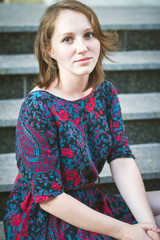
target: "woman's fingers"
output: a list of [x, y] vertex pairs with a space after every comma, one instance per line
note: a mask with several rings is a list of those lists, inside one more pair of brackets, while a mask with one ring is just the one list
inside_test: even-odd
[[144, 229], [148, 226], [144, 224], [136, 224], [134, 225], [129, 225], [129, 226], [125, 232], [125, 233], [122, 239], [125, 240], [129, 239], [132, 240], [143, 239], [144, 240], [155, 240], [153, 239], [148, 235], [146, 230]]
[[160, 240], [160, 235], [158, 233], [151, 230], [147, 230], [147, 233], [150, 238], [151, 236], [151, 239], [156, 240]]
[[145, 230], [148, 231], [146, 230], [151, 230], [157, 233], [160, 233], [160, 229], [155, 225], [157, 224], [147, 223], [140, 223], [141, 227]]

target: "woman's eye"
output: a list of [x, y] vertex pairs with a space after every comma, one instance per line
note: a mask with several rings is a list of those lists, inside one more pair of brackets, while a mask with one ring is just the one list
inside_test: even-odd
[[72, 43], [73, 39], [70, 37], [66, 37], [63, 41], [63, 42], [68, 43]]
[[89, 39], [93, 38], [94, 34], [91, 32], [89, 32], [85, 34], [85, 38], [88, 39]]

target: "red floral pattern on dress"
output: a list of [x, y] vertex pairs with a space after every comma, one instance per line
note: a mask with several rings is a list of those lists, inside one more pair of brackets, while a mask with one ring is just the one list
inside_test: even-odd
[[119, 143], [121, 140], [121, 136], [117, 136], [116, 139]]
[[74, 182], [74, 186], [79, 186], [79, 185], [81, 181], [81, 180], [80, 176], [77, 176]]
[[88, 103], [87, 105], [86, 103], [86, 108], [88, 112], [92, 112], [94, 109], [96, 105], [95, 104], [95, 99], [92, 97], [91, 97]]
[[96, 117], [98, 118], [100, 116], [99, 113], [96, 113]]
[[61, 188], [57, 182], [53, 182], [52, 184], [52, 188], [56, 191], [61, 191]]
[[37, 197], [35, 202], [38, 203], [49, 200], [50, 199], [49, 196], [39, 196], [41, 197]]
[[66, 157], [68, 158], [72, 158], [73, 156], [73, 151], [67, 148], [63, 148], [65, 149], [62, 149], [61, 154]]
[[58, 113], [59, 119], [62, 121], [67, 121], [68, 119], [68, 115], [64, 110], [60, 110]]
[[51, 114], [55, 116], [57, 115], [57, 112], [55, 108], [53, 107], [51, 107]]
[[66, 174], [67, 172], [66, 179], [67, 181], [71, 181], [77, 178], [78, 176], [78, 172], [75, 170], [70, 170], [66, 169]]
[[19, 214], [14, 216], [13, 215], [12, 222], [12, 226], [14, 226], [18, 228], [21, 222], [22, 222], [21, 215]]

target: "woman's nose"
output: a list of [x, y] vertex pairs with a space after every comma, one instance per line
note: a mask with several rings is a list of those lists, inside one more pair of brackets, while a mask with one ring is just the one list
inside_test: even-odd
[[87, 45], [83, 39], [79, 39], [78, 41], [77, 39], [76, 46], [76, 52], [79, 53], [83, 53], [87, 51]]

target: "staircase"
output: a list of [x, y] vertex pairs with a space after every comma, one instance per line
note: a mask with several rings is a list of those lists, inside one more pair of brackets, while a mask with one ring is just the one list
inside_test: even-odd
[[[103, 66], [106, 73], [106, 79], [112, 82], [118, 90], [124, 120], [128, 137], [144, 180], [145, 184], [147, 190], [153, 190], [160, 189], [160, 85], [160, 7], [145, 8], [137, 7], [122, 7], [118, 8], [114, 7], [93, 7], [99, 18], [103, 30], [118, 30], [122, 44], [122, 51], [113, 54], [112, 58], [116, 63], [104, 61]], [[15, 177], [17, 173], [15, 157], [15, 130], [18, 114], [22, 101], [26, 94], [33, 88], [32, 84], [38, 77], [38, 65], [33, 53], [33, 43], [39, 20], [44, 11], [47, 6], [43, 4], [5, 4], [1, 3], [0, 6], [0, 197], [1, 201], [0, 208], [0, 240], [4, 239], [2, 222], [5, 204], [9, 193], [12, 188]], [[118, 192], [112, 179], [108, 164], [106, 164], [100, 176], [101, 181], [100, 188], [106, 192]]]

